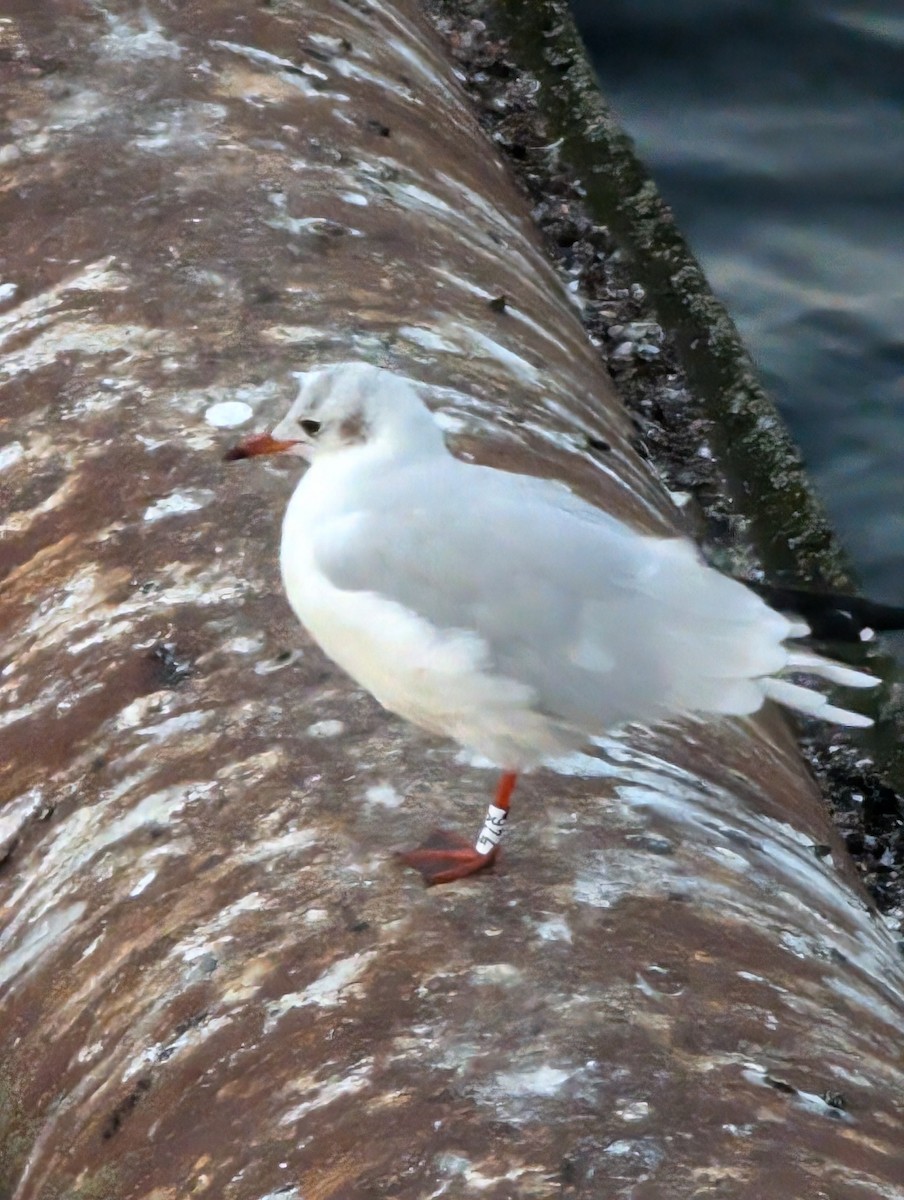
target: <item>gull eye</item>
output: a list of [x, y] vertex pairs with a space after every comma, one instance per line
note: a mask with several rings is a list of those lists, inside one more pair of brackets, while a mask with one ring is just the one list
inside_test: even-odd
[[298, 422], [301, 429], [307, 436], [314, 437], [321, 431], [321, 422], [313, 419], [303, 419]]

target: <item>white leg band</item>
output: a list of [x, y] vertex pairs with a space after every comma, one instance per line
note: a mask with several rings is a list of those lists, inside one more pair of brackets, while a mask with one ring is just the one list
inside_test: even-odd
[[476, 851], [482, 855], [488, 854], [499, 845], [508, 813], [508, 809], [503, 809], [492, 804], [488, 808], [483, 827], [475, 845]]

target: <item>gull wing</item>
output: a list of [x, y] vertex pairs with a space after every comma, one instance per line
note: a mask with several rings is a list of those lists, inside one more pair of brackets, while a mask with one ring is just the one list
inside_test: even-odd
[[314, 537], [315, 563], [336, 588], [387, 597], [442, 630], [466, 630], [480, 637], [491, 669], [533, 689], [537, 709], [592, 735], [627, 721], [647, 721], [682, 712], [749, 713], [761, 706], [764, 691], [755, 681], [784, 667], [789, 655], [781, 643], [793, 627], [744, 586], [703, 565], [689, 540], [646, 537], [569, 493], [562, 485], [471, 465], [449, 458], [413, 463], [369, 482], [341, 514], [324, 518]]

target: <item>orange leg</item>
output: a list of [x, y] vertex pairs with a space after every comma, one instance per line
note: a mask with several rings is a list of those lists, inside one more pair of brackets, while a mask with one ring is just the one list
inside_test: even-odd
[[441, 830], [434, 831], [420, 848], [399, 854], [400, 860], [419, 871], [427, 886], [445, 883], [469, 876], [490, 866], [495, 860], [517, 779], [516, 772], [505, 772], [500, 779], [494, 803], [489, 806], [483, 827], [475, 845], [471, 845], [458, 835]]

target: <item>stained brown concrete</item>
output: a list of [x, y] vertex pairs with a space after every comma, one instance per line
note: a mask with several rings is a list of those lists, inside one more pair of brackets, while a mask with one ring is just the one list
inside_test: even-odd
[[[443, 52], [412, 3], [126, 3], [8, 3], [0, 37], [6, 139], [0, 147], [2, 565], [0, 679], [0, 1195], [25, 1200], [213, 1197], [233, 1200], [467, 1197], [817, 1197], [848, 1200], [902, 1195], [902, 969], [889, 933], [867, 908], [782, 718], [632, 733], [523, 784], [504, 862], [492, 875], [429, 893], [391, 857], [436, 822], [476, 829], [492, 776], [387, 716], [303, 639], [280, 594], [276, 562], [279, 515], [295, 476], [291, 467], [221, 464], [235, 431], [214, 424], [244, 411], [243, 430], [271, 425], [292, 395], [291, 370], [362, 356], [424, 381], [461, 454], [562, 478], [644, 528], [666, 531], [680, 519], [651, 469], [630, 450], [631, 429], [581, 328], [571, 294], [543, 256], [525, 202], [478, 127]], [[603, 454], [586, 449], [587, 432], [613, 446]]]

